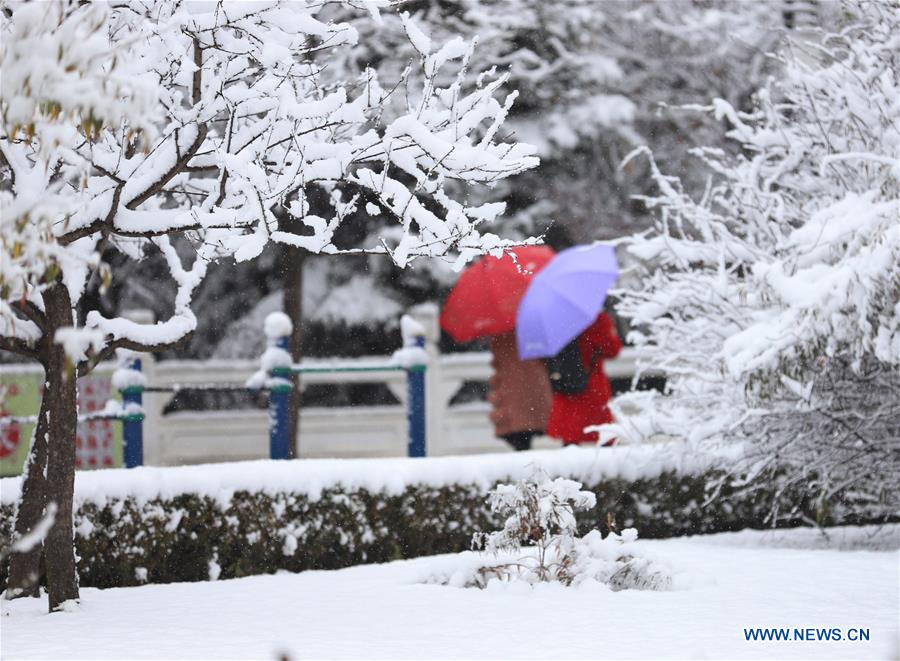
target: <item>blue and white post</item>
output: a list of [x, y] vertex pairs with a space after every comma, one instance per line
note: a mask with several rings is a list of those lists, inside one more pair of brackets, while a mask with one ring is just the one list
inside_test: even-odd
[[262, 358], [262, 368], [268, 375], [267, 385], [270, 393], [270, 459], [289, 459], [291, 454], [290, 412], [291, 382], [291, 372], [290, 337], [292, 330], [292, 324], [287, 314], [276, 312], [268, 315], [265, 321], [265, 332], [269, 346]]
[[113, 376], [113, 385], [121, 391], [123, 404], [123, 463], [126, 468], [132, 468], [142, 466], [144, 461], [143, 452], [143, 424], [144, 416], [142, 408], [142, 398], [146, 383], [145, 377], [142, 373], [142, 364], [140, 358], [134, 358], [123, 367], [116, 371]]
[[407, 378], [408, 457], [426, 457], [426, 396], [425, 383], [428, 355], [425, 349], [425, 328], [407, 314], [401, 318], [401, 331], [403, 339], [403, 348], [394, 354], [394, 358], [406, 370]]

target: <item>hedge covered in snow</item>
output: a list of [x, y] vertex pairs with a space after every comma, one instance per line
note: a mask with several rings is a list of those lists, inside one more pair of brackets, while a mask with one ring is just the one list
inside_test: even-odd
[[[597, 495], [597, 507], [579, 517], [579, 530], [604, 529], [610, 512], [620, 528], [636, 526], [644, 538], [725, 531], [765, 526], [773, 505], [770, 498], [726, 488], [707, 505], [708, 487], [720, 477], [712, 456], [693, 454], [678, 444], [613, 448], [580, 448], [512, 454], [416, 459], [314, 460], [282, 462], [260, 461], [199, 466], [82, 472], [77, 475], [75, 526], [81, 585], [101, 587], [228, 578], [285, 570], [324, 569], [466, 550], [474, 533], [499, 527], [486, 501], [486, 493], [497, 484], [527, 477], [537, 466], [551, 475], [576, 479]], [[19, 487], [18, 478], [0, 479], [0, 547], [8, 546]], [[808, 522], [822, 512], [798, 495], [794, 500], [796, 511], [782, 519], [781, 524]], [[827, 523], [852, 522], [836, 507], [829, 508]], [[0, 580], [5, 585], [5, 565]]]

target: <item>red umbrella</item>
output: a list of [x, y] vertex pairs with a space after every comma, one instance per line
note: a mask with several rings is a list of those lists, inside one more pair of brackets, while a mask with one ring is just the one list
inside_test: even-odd
[[522, 246], [507, 251], [515, 254], [516, 261], [507, 252], [500, 258], [486, 256], [470, 266], [464, 271], [445, 302], [440, 319], [441, 327], [458, 342], [465, 342], [481, 337], [501, 334], [515, 330], [517, 308], [534, 274], [546, 265], [554, 256], [554, 250], [544, 246]]

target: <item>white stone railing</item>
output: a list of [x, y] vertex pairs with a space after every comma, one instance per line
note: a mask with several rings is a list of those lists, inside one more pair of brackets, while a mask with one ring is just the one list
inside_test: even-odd
[[[174, 465], [265, 458], [269, 456], [269, 412], [264, 409], [164, 412], [174, 394], [146, 391], [143, 396], [144, 419], [144, 465]], [[393, 406], [303, 407], [299, 423], [298, 457], [407, 456], [406, 377], [403, 371], [374, 373], [360, 372], [316, 372], [302, 375], [302, 387], [324, 384], [383, 383], [401, 403]], [[429, 456], [508, 451], [505, 443], [493, 437], [487, 401], [455, 405], [449, 403], [466, 381], [487, 381], [491, 374], [489, 351], [440, 355], [436, 346], [439, 335], [436, 307], [425, 304], [409, 312], [424, 326], [429, 363], [426, 375], [426, 451]], [[149, 386], [161, 388], [196, 386], [206, 384], [243, 384], [259, 367], [258, 360], [174, 360], [155, 362], [150, 355], [142, 355], [142, 368]], [[610, 378], [630, 378], [635, 372], [634, 352], [626, 347], [619, 357], [604, 364]], [[374, 358], [341, 359], [341, 365], [371, 362]], [[556, 447], [554, 441], [538, 437], [534, 447]], [[303, 366], [328, 365], [329, 360], [304, 361]]]

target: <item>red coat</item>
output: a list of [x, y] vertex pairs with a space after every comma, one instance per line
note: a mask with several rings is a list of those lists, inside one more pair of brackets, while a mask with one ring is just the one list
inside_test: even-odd
[[617, 334], [612, 319], [602, 312], [593, 324], [579, 336], [578, 343], [583, 364], [590, 373], [588, 385], [584, 392], [574, 395], [565, 395], [554, 392], [550, 417], [547, 427], [547, 435], [561, 440], [565, 443], [596, 443], [599, 436], [597, 432], [587, 434], [582, 430], [587, 426], [613, 422], [613, 417], [608, 407], [608, 403], [611, 396], [611, 386], [603, 368], [603, 359], [614, 358], [620, 352], [622, 344]]

